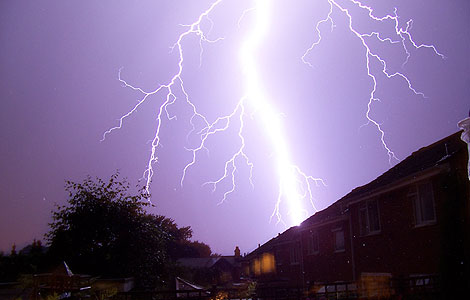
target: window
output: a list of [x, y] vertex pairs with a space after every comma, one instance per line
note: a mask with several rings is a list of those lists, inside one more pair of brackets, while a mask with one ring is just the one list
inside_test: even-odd
[[319, 240], [318, 233], [316, 232], [311, 232], [308, 241], [308, 254], [315, 254], [319, 253]]
[[263, 253], [261, 257], [261, 273], [264, 274], [273, 273], [275, 270], [276, 269], [275, 264], [275, 259], [273, 254], [268, 252], [269, 253]]
[[345, 249], [344, 231], [342, 230], [336, 230], [335, 232], [334, 230], [335, 240], [335, 251], [344, 251]]
[[260, 260], [259, 258], [255, 258], [255, 259], [251, 261], [251, 272], [249, 273], [256, 275], [254, 276], [259, 276], [261, 273], [261, 265]]
[[293, 264], [299, 264], [300, 260], [300, 250], [299, 243], [293, 243], [291, 248], [290, 251], [290, 263]]
[[371, 200], [373, 201], [368, 201], [362, 204], [359, 209], [360, 231], [360, 235], [368, 235], [368, 234], [380, 232], [380, 224], [378, 204], [378, 200]]
[[282, 253], [281, 250], [276, 250], [275, 259], [277, 265], [282, 265], [283, 263], [282, 257]]
[[433, 191], [431, 182], [424, 182], [411, 187], [408, 195], [410, 199], [411, 198], [413, 205], [415, 221], [416, 226], [424, 225], [429, 224], [435, 223], [436, 219], [435, 212]]

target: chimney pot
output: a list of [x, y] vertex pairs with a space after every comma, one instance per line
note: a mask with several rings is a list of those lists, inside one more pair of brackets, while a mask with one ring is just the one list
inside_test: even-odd
[[237, 245], [234, 251], [234, 254], [236, 258], [239, 258], [240, 256], [240, 250], [238, 246]]

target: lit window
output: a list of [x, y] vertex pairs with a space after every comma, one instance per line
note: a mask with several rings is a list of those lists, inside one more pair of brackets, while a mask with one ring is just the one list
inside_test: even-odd
[[308, 254], [317, 254], [319, 251], [319, 242], [318, 233], [316, 232], [311, 232], [309, 237], [308, 244]]
[[262, 274], [266, 274], [274, 272], [276, 268], [275, 266], [275, 262], [274, 255], [271, 253], [263, 253], [261, 259], [261, 272]]
[[378, 200], [372, 200], [362, 204], [359, 209], [360, 231], [360, 235], [366, 235], [372, 233], [376, 233], [380, 231], [380, 222], [379, 217]]
[[436, 221], [433, 192], [432, 185], [430, 182], [426, 182], [411, 187], [408, 195], [411, 199], [413, 204], [415, 220], [415, 223], [417, 226], [422, 225], [431, 224]]

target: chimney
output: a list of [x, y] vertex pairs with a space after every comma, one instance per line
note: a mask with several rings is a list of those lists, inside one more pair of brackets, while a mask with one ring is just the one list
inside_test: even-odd
[[459, 122], [458, 123], [459, 128], [463, 129], [462, 136], [461, 134], [461, 139], [468, 144], [469, 160], [467, 170], [469, 181], [470, 179], [470, 113], [468, 117], [464, 119]]
[[235, 258], [240, 258], [241, 254], [240, 256], [240, 250], [238, 246], [237, 245], [234, 251]]

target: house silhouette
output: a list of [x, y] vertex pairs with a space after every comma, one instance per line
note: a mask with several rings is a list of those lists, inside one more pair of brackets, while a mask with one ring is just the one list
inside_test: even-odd
[[428, 292], [434, 295], [448, 296], [456, 295], [470, 285], [470, 246], [469, 241], [470, 233], [469, 180], [467, 170], [468, 157], [467, 144], [460, 139], [461, 131], [418, 150], [374, 180], [363, 186], [356, 188], [327, 208], [316, 213], [297, 226], [290, 228], [257, 248], [243, 259], [242, 274], [257, 280], [259, 288], [294, 287], [315, 292], [332, 290], [351, 290], [365, 297], [388, 297]]

